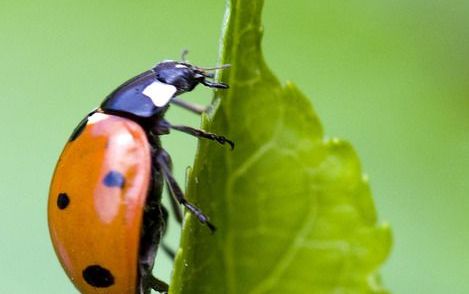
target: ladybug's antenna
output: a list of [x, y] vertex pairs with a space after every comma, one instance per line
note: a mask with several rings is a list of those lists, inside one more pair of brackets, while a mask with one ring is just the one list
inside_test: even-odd
[[187, 49], [183, 49], [182, 53], [181, 54], [181, 60], [183, 63], [187, 63], [187, 59], [186, 58], [189, 52], [189, 50]]
[[231, 64], [224, 64], [219, 66], [208, 68], [199, 68], [205, 71], [210, 71], [219, 70], [219, 69], [221, 70], [231, 67]]
[[207, 72], [209, 71], [222, 70], [231, 67], [231, 64], [224, 64], [222, 65], [210, 68], [203, 68], [199, 67], [198, 69], [202, 71], [206, 77], [210, 78], [214, 78], [215, 74], [212, 72]]

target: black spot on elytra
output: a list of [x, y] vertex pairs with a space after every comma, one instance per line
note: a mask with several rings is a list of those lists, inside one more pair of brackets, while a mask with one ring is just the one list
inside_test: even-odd
[[57, 198], [57, 204], [58, 208], [62, 210], [66, 208], [69, 204], [70, 203], [70, 199], [67, 193], [59, 193], [58, 197]]
[[121, 188], [124, 187], [125, 181], [123, 174], [117, 171], [109, 171], [106, 175], [103, 180], [103, 184], [108, 187], [117, 187]]
[[91, 265], [89, 266], [83, 270], [82, 274], [85, 281], [90, 285], [94, 287], [100, 288], [104, 288], [109, 287], [114, 284], [114, 277], [111, 272], [107, 269], [102, 267], [99, 265]]
[[89, 116], [86, 116], [78, 125], [74, 130], [71, 135], [69, 139], [69, 142], [73, 141], [82, 133], [86, 126], [88, 119]]

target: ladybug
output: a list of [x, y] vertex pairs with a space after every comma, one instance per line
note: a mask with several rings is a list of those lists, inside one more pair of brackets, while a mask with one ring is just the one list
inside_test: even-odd
[[174, 125], [163, 118], [171, 103], [200, 114], [205, 108], [177, 99], [179, 95], [191, 91], [199, 84], [212, 88], [227, 89], [228, 85], [213, 81], [214, 74], [210, 71], [226, 67], [204, 69], [187, 63], [183, 56], [183, 61], [165, 61], [125, 82], [110, 94], [97, 109], [88, 114], [73, 131], [57, 163], [50, 187], [48, 206], [48, 221], [50, 234], [55, 251], [65, 271], [77, 289], [82, 293], [150, 293], [152, 289], [166, 294], [168, 285], [153, 276], [152, 271], [158, 246], [164, 232], [168, 213], [161, 203], [163, 185], [166, 181], [178, 221], [182, 219], [177, 203], [182, 205], [212, 231], [216, 228], [198, 207], [186, 200], [181, 189], [173, 177], [171, 159], [160, 143], [160, 136], [167, 134], [173, 129], [234, 147], [234, 143], [224, 137], [186, 126]]

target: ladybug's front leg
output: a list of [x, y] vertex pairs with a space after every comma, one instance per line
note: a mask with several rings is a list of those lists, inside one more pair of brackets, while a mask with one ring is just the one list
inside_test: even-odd
[[206, 112], [208, 107], [206, 106], [201, 105], [185, 101], [176, 97], [174, 97], [173, 99], [172, 97], [171, 103], [172, 103], [179, 106], [196, 114], [202, 115], [201, 114], [204, 112]]
[[156, 154], [156, 161], [165, 180], [168, 185], [169, 191], [172, 197], [178, 202], [186, 208], [199, 219], [200, 222], [206, 225], [212, 232], [216, 229], [214, 225], [210, 222], [207, 216], [197, 207], [186, 199], [185, 200], [184, 194], [174, 178], [171, 172], [170, 164], [171, 160], [169, 154], [162, 149]]

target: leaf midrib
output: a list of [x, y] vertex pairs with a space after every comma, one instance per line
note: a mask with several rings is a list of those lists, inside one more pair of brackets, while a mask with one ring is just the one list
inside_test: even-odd
[[[226, 213], [225, 226], [227, 230], [224, 249], [225, 247], [224, 261], [226, 277], [226, 281], [228, 293], [236, 293], [236, 282], [234, 269], [233, 253], [233, 241], [232, 230], [228, 229], [231, 227], [232, 219], [232, 212], [231, 207], [229, 204], [233, 198], [232, 193], [232, 184], [229, 180], [225, 188], [225, 196], [226, 194], [225, 209]], [[235, 20], [234, 26], [231, 31], [232, 35], [231, 37], [235, 36], [237, 41], [239, 41], [236, 33], [238, 29], [238, 18], [233, 19], [234, 15], [238, 15], [240, 2], [236, 2], [236, 7], [230, 9], [229, 19], [226, 21], [232, 25]], [[232, 164], [231, 158], [226, 151], [224, 155], [226, 164], [227, 174], [231, 176]], [[236, 66], [233, 66], [229, 74], [230, 82], [232, 81], [232, 77], [236, 77]], [[227, 99], [227, 102], [231, 102], [233, 91], [228, 91], [223, 98]], [[232, 46], [231, 47], [232, 60], [236, 54], [238, 46]], [[224, 107], [224, 113], [226, 118], [230, 118], [229, 107]], [[226, 58], [226, 52], [224, 52], [223, 60]], [[231, 28], [227, 27], [227, 31]], [[229, 37], [225, 35], [224, 38]]]

